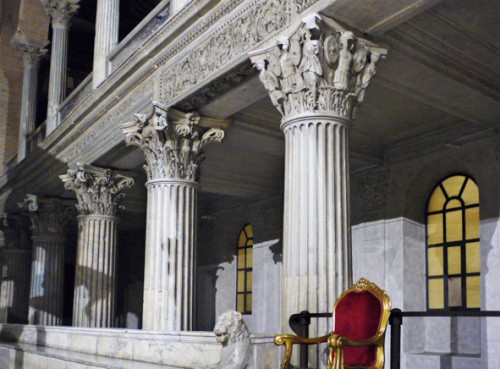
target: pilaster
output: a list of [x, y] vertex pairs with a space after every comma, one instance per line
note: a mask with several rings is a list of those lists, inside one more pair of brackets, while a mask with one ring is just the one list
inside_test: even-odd
[[31, 255], [30, 248], [28, 222], [21, 217], [8, 216], [6, 213], [0, 213], [0, 229], [3, 233], [4, 243], [0, 250], [1, 275], [0, 296], [0, 321], [4, 323], [14, 323], [23, 324], [27, 323], [29, 302], [30, 270]]
[[[355, 111], [363, 100], [366, 89], [375, 72], [375, 66], [380, 57], [386, 54], [385, 49], [357, 36], [331, 19], [313, 13], [298, 24], [294, 31], [278, 38], [273, 46], [250, 53], [251, 60], [260, 72], [259, 77], [269, 94], [272, 103], [282, 115], [281, 128], [285, 136], [285, 189], [283, 251], [283, 285], [282, 328], [287, 329], [290, 315], [305, 310], [316, 312], [331, 311], [336, 299], [352, 282], [350, 225], [349, 208], [349, 133]], [[311, 335], [322, 335], [331, 329], [330, 322], [323, 321], [313, 325]], [[317, 355], [312, 356], [311, 366], [319, 365]]]
[[213, 142], [221, 142], [225, 133], [219, 128], [212, 128], [204, 133], [199, 124], [201, 117], [196, 113], [190, 113], [180, 116], [178, 120], [168, 118], [166, 107], [154, 102], [150, 114], [135, 115], [135, 120], [121, 126], [127, 144], [140, 147], [144, 153], [146, 161], [145, 168], [148, 180], [146, 184], [148, 194], [147, 215], [143, 329], [175, 331], [192, 329], [193, 323], [195, 252], [197, 225], [196, 216], [199, 166], [204, 157], [204, 152], [207, 145]]
[[107, 57], [110, 52], [116, 47], [118, 42], [119, 20], [119, 12], [120, 0], [98, 0], [97, 4], [96, 27], [94, 46], [93, 84], [93, 87], [96, 88], [104, 81], [111, 71], [110, 69], [111, 65]]
[[36, 119], [37, 97], [38, 71], [40, 58], [48, 51], [43, 46], [34, 44], [27, 39], [21, 31], [17, 31], [11, 41], [12, 45], [16, 47], [23, 62], [23, 83], [22, 92], [21, 115], [19, 130], [19, 139], [17, 161], [20, 162], [26, 155], [26, 146], [28, 136], [32, 134], [35, 128]]
[[79, 9], [78, 0], [41, 0], [47, 13], [50, 17], [52, 22], [52, 42], [49, 84], [47, 123], [47, 135], [51, 133], [58, 125], [58, 111], [60, 103], [64, 100], [66, 92], [67, 50], [69, 23], [72, 16]]
[[113, 175], [111, 170], [81, 164], [77, 164], [75, 170], [68, 170], [67, 174], [60, 176], [66, 189], [74, 191], [77, 197], [78, 223], [79, 228], [78, 237], [73, 314], [73, 325], [83, 327], [110, 327], [114, 325], [116, 298], [116, 254], [118, 217], [115, 215], [124, 196], [122, 191], [133, 186], [134, 179], [117, 174]]
[[32, 225], [32, 240], [33, 248], [28, 320], [29, 324], [50, 325], [61, 325], [63, 316], [63, 293], [64, 271], [64, 228], [67, 222], [69, 208], [65, 207], [61, 199], [53, 198], [39, 199], [36, 195], [28, 194], [23, 202], [18, 204], [30, 217]]

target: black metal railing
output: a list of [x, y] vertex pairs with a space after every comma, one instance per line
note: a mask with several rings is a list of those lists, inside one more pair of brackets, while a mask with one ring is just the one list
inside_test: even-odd
[[[391, 311], [389, 322], [391, 329], [390, 339], [391, 345], [391, 353], [390, 351], [391, 364], [390, 369], [400, 369], [401, 345], [401, 329], [404, 317], [500, 317], [500, 311], [481, 311], [477, 310], [461, 311], [402, 311], [394, 307]], [[292, 330], [300, 337], [309, 338], [309, 326], [311, 322], [311, 318], [331, 318], [333, 313], [311, 313], [307, 311], [303, 311], [300, 313], [291, 315], [289, 319], [289, 324]], [[300, 344], [299, 364], [301, 368], [307, 368], [308, 362], [308, 345]]]

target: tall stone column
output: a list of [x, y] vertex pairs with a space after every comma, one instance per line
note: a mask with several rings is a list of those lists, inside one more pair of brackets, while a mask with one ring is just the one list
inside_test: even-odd
[[67, 174], [60, 176], [66, 189], [74, 191], [77, 197], [78, 223], [79, 228], [78, 237], [73, 314], [73, 326], [86, 327], [110, 327], [114, 326], [116, 295], [116, 254], [118, 217], [116, 215], [120, 202], [124, 195], [121, 191], [135, 184], [132, 178], [112, 174], [111, 170], [99, 168], [87, 165], [77, 164], [76, 170], [68, 170]]
[[[312, 312], [327, 312], [332, 311], [335, 300], [351, 283], [351, 249], [349, 207], [349, 133], [354, 112], [363, 99], [366, 87], [375, 73], [375, 65], [381, 55], [386, 55], [386, 50], [366, 40], [359, 38], [330, 19], [313, 14], [302, 21], [295, 31], [279, 39], [276, 46], [250, 53], [251, 58], [260, 73], [260, 79], [269, 93], [272, 102], [282, 115], [281, 128], [285, 135], [285, 187], [283, 253], [283, 285], [282, 328], [287, 330], [289, 315], [305, 310]], [[322, 335], [331, 330], [331, 322], [322, 321], [314, 328], [310, 335]]]
[[11, 42], [18, 50], [23, 62], [23, 83], [22, 92], [21, 115], [19, 133], [19, 139], [17, 161], [19, 162], [25, 158], [27, 141], [28, 136], [34, 132], [36, 120], [37, 96], [38, 72], [40, 58], [48, 51], [42, 48], [42, 46], [36, 45], [29, 42], [21, 31], [17, 31]]
[[41, 0], [47, 13], [51, 17], [52, 25], [52, 40], [50, 70], [48, 100], [48, 106], [46, 134], [48, 135], [56, 128], [59, 123], [58, 118], [58, 111], [60, 103], [64, 100], [66, 92], [67, 53], [68, 45], [68, 40], [69, 22], [72, 16], [79, 8], [78, 4], [79, 0]]
[[29, 213], [32, 224], [32, 239], [33, 249], [32, 258], [31, 281], [28, 318], [29, 324], [46, 325], [61, 325], [63, 316], [63, 293], [64, 271], [64, 230], [68, 217], [68, 208], [65, 207], [60, 199], [53, 198], [39, 199], [34, 195], [27, 195], [23, 203], [19, 203], [20, 207]]
[[27, 324], [28, 319], [29, 293], [31, 268], [30, 270], [31, 255], [30, 244], [28, 235], [29, 231], [28, 222], [23, 221], [22, 217], [17, 217], [9, 216], [4, 213], [0, 213], [0, 230], [2, 231], [4, 241], [3, 246], [0, 250], [1, 275], [0, 296], [0, 322], [7, 323]]
[[119, 10], [120, 0], [98, 0], [97, 4], [96, 27], [94, 47], [93, 81], [93, 87], [96, 88], [104, 81], [111, 71], [110, 68], [110, 64], [107, 57], [110, 52], [117, 46], [119, 33]]
[[190, 2], [192, 0], [171, 0], [170, 3], [170, 11], [171, 15], [175, 15], [176, 14]]
[[136, 115], [134, 122], [124, 124], [121, 128], [126, 135], [125, 140], [128, 145], [135, 145], [143, 150], [147, 164], [145, 166], [148, 180], [146, 184], [148, 193], [147, 210], [143, 329], [168, 331], [191, 330], [193, 322], [195, 251], [197, 224], [196, 214], [199, 170], [199, 164], [203, 160], [205, 147], [212, 142], [220, 142], [224, 135], [222, 130], [213, 128], [201, 135], [199, 123], [200, 117], [195, 113], [186, 114], [180, 121], [167, 121], [167, 109], [158, 103], [153, 103], [153, 108], [149, 115]]

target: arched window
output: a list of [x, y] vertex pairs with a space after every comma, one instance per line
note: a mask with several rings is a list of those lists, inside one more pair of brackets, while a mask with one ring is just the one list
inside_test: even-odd
[[448, 177], [441, 181], [434, 189], [429, 199], [427, 209], [427, 303], [428, 309], [450, 310], [463, 309], [480, 309], [480, 239], [479, 194], [477, 183], [469, 176], [460, 174]]
[[253, 232], [251, 224], [247, 224], [241, 231], [238, 239], [237, 252], [237, 285], [236, 310], [244, 314], [252, 314], [252, 287], [253, 265]]

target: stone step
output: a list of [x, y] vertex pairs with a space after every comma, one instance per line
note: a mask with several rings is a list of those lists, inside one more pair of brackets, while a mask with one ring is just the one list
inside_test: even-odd
[[190, 369], [148, 363], [107, 357], [70, 351], [27, 344], [15, 344], [7, 342], [0, 342], [0, 369], [104, 369]]
[[407, 361], [406, 369], [423, 369], [421, 368], [430, 369], [483, 369], [481, 358], [479, 354], [464, 354], [428, 352], [422, 353], [413, 353], [407, 355]]

